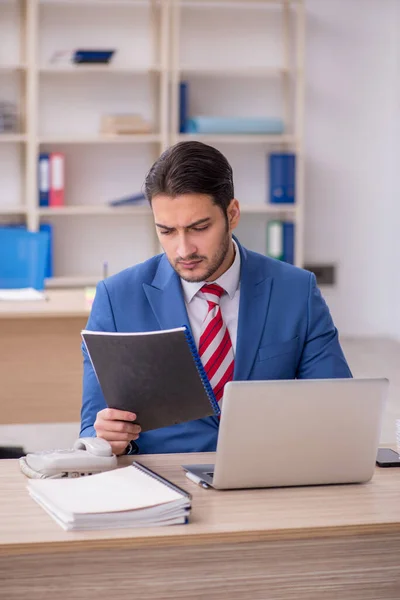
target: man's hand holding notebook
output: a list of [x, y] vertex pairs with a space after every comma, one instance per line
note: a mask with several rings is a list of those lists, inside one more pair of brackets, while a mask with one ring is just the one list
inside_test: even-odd
[[140, 425], [135, 422], [137, 417], [135, 413], [111, 408], [107, 408], [98, 412], [94, 427], [96, 431], [97, 437], [107, 440], [111, 445], [113, 453], [118, 456], [124, 453], [129, 443], [138, 439], [141, 429]]

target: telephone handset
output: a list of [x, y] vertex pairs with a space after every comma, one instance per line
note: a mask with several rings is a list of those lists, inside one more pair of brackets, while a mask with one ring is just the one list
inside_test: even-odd
[[104, 439], [93, 437], [79, 438], [70, 449], [61, 449], [30, 453], [19, 459], [21, 471], [27, 476], [31, 478], [50, 478], [77, 477], [85, 475], [89, 475], [113, 469], [117, 467], [117, 458], [112, 452], [110, 444]]

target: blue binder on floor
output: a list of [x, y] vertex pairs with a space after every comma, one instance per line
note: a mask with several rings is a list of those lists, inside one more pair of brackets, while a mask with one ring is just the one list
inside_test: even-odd
[[0, 227], [0, 288], [5, 289], [15, 289], [31, 287], [38, 290], [43, 290], [49, 247], [49, 233], [44, 231], [35, 233], [28, 231], [24, 228], [20, 227], [6, 227]]

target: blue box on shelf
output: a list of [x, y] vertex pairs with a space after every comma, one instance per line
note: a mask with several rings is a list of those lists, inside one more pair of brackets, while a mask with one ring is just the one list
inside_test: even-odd
[[111, 60], [115, 52], [115, 49], [77, 49], [73, 56], [73, 62], [77, 64], [108, 64]]
[[18, 289], [31, 287], [38, 290], [43, 290], [48, 257], [49, 243], [49, 233], [44, 231], [36, 232], [30, 232], [26, 228], [19, 226], [2, 226], [0, 229], [0, 288], [5, 289]]

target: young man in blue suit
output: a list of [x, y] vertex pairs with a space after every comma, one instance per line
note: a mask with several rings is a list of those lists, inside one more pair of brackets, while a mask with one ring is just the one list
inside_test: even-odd
[[[92, 330], [129, 332], [168, 329], [188, 324], [198, 347], [204, 323], [211, 307], [202, 291], [205, 283], [213, 282], [222, 288], [219, 309], [233, 363], [235, 380], [258, 380], [308, 378], [337, 378], [352, 377], [339, 343], [338, 335], [327, 306], [319, 291], [313, 274], [293, 266], [247, 250], [232, 235], [240, 220], [240, 206], [234, 195], [232, 170], [226, 158], [217, 150], [202, 143], [193, 141], [180, 143], [165, 151], [148, 173], [145, 184], [146, 195], [152, 207], [157, 234], [165, 253], [99, 282], [87, 329]], [[218, 418], [210, 417], [143, 433], [135, 422], [136, 414], [106, 408], [106, 404], [87, 353], [83, 350], [84, 364], [81, 436], [97, 436], [108, 440], [116, 454], [215, 451], [218, 433]], [[244, 422], [243, 427], [252, 426]]]

